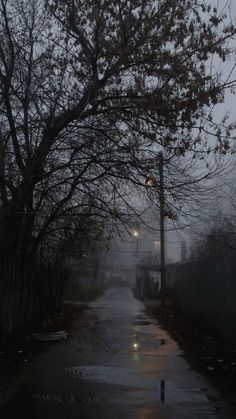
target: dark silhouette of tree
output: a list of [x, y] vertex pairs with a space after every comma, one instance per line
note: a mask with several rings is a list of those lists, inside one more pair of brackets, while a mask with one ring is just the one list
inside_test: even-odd
[[[235, 28], [225, 22], [224, 16], [219, 16], [216, 9], [194, 0], [183, 1], [165, 0], [155, 2], [148, 0], [127, 1], [69, 0], [48, 0], [44, 5], [38, 0], [0, 0], [1, 25], [0, 66], [0, 112], [1, 116], [0, 137], [0, 256], [6, 260], [32, 261], [38, 257], [41, 250], [49, 245], [57, 249], [68, 241], [68, 230], [74, 237], [76, 222], [86, 208], [88, 217], [118, 219], [124, 212], [124, 203], [129, 204], [129, 199], [124, 199], [129, 184], [138, 185], [143, 183], [143, 178], [158, 162], [158, 153], [160, 149], [175, 156], [184, 156], [186, 152], [197, 152], [201, 137], [203, 122], [211, 106], [223, 100], [224, 83], [208, 71], [207, 64], [212, 56], [218, 56], [223, 61], [228, 54], [227, 41], [235, 35]], [[228, 149], [227, 137], [220, 142], [221, 149]], [[194, 126], [198, 131], [198, 136], [193, 136], [191, 130]]]

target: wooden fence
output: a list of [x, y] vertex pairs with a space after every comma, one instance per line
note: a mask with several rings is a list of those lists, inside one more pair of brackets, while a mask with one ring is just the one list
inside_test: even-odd
[[8, 262], [0, 259], [0, 339], [4, 342], [31, 329], [31, 324], [38, 320], [43, 319], [48, 317], [57, 311], [62, 302], [64, 286], [67, 276], [66, 270], [61, 266], [55, 264], [53, 265], [49, 263], [39, 265], [36, 263], [31, 263], [19, 261]]

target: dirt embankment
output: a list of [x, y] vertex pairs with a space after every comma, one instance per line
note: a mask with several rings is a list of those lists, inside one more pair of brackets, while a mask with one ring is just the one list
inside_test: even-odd
[[196, 321], [181, 314], [172, 308], [168, 307], [164, 308], [158, 307], [147, 307], [147, 311], [158, 320], [159, 324], [164, 327], [177, 342], [184, 353], [186, 358], [192, 367], [197, 370], [209, 379], [209, 380], [227, 401], [236, 409], [236, 347], [226, 343], [213, 332], [207, 329]]
[[8, 349], [0, 349], [0, 405], [8, 401], [17, 393], [19, 388], [27, 382], [30, 371], [30, 366], [34, 352], [35, 353], [46, 350], [51, 343], [35, 341], [31, 338], [33, 333], [46, 334], [61, 330], [65, 330], [70, 334], [75, 319], [83, 315], [83, 311], [87, 304], [64, 304], [61, 312], [60, 312], [43, 322], [34, 325], [32, 332], [11, 344]]

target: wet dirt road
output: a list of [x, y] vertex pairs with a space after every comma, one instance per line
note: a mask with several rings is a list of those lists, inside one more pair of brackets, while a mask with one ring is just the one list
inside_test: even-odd
[[47, 349], [34, 357], [29, 378], [16, 399], [0, 409], [2, 419], [17, 417], [40, 419], [119, 419], [150, 419], [233, 418], [226, 405], [203, 377], [191, 369], [177, 345], [163, 329], [158, 325], [156, 320], [148, 317], [144, 312], [144, 305], [134, 298], [129, 288], [114, 288], [107, 291], [102, 297], [91, 303], [83, 314], [76, 322], [74, 332], [66, 342], [58, 344], [50, 344]]

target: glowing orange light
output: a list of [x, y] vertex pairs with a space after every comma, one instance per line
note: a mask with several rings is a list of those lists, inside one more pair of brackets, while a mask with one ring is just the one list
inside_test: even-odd
[[148, 176], [145, 180], [145, 185], [151, 187], [149, 186], [154, 186], [155, 182], [155, 180], [152, 176]]

